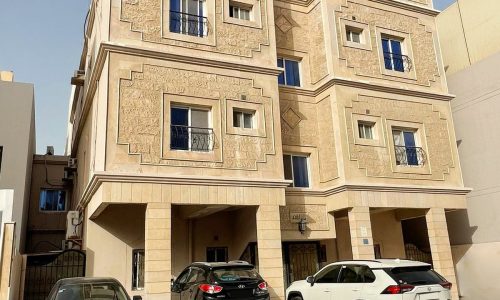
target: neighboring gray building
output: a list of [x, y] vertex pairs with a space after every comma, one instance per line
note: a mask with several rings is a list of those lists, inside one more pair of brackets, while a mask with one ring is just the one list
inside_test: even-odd
[[465, 299], [473, 300], [478, 299], [484, 300], [497, 299], [500, 294], [500, 287], [484, 279], [496, 276], [500, 262], [500, 190], [500, 141], [499, 137], [500, 127], [500, 77], [497, 72], [500, 68], [500, 52], [448, 77], [448, 81], [451, 92], [457, 95], [452, 104], [460, 156], [464, 179], [467, 185], [475, 188], [468, 197], [468, 213], [460, 212], [449, 213], [448, 222], [450, 229], [450, 239], [457, 271], [461, 295]]
[[453, 4], [438, 16], [437, 21], [439, 35], [450, 93], [457, 96], [451, 103], [458, 147], [465, 185], [474, 189], [467, 197], [467, 211], [457, 211], [448, 213], [447, 217], [450, 239], [460, 292], [461, 299], [472, 300], [499, 300], [500, 286], [489, 279], [497, 277], [500, 261], [500, 134], [500, 19], [498, 15], [500, 8], [500, 0], [460, 0]]
[[[32, 161], [35, 148], [34, 88], [33, 84], [13, 82], [12, 74], [7, 72], [1, 72], [0, 83], [0, 190], [13, 190], [12, 220], [6, 220], [16, 223], [15, 238], [15, 247], [20, 253], [24, 252], [25, 243], [26, 219], [30, 194]], [[3, 197], [0, 201], [7, 198]]]

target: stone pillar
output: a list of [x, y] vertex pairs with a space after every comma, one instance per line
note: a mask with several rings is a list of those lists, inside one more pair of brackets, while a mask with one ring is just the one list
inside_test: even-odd
[[170, 293], [171, 265], [171, 203], [148, 203], [146, 211], [145, 226], [145, 292], [147, 296], [147, 300], [154, 300], [158, 299], [167, 300], [171, 299]]
[[354, 207], [348, 210], [348, 215], [350, 231], [353, 259], [375, 259], [374, 253], [372, 232], [369, 207]]
[[259, 273], [269, 285], [269, 290], [271, 299], [284, 299], [284, 290], [283, 267], [282, 252], [280, 223], [279, 205], [261, 206], [258, 208], [256, 216], [257, 240], [259, 267]]
[[449, 239], [448, 230], [444, 208], [430, 208], [426, 215], [426, 221], [434, 269], [452, 283], [452, 300], [458, 300], [459, 298], [457, 284]]

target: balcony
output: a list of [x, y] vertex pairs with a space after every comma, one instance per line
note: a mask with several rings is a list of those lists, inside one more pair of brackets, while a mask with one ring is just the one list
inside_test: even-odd
[[405, 55], [388, 52], [384, 52], [383, 54], [384, 56], [384, 60], [386, 68], [392, 70], [400, 72], [411, 72], [413, 65], [412, 61], [409, 56]]
[[180, 125], [171, 125], [170, 144], [170, 148], [173, 150], [181, 150], [201, 152], [208, 152], [213, 150], [214, 142], [214, 134], [212, 128], [208, 128], [192, 127]]
[[177, 11], [170, 11], [170, 32], [179, 33], [187, 35], [200, 37], [204, 37], [208, 35], [208, 23], [207, 18], [203, 16], [190, 14]]
[[426, 161], [426, 154], [424, 150], [420, 147], [399, 146], [395, 146], [395, 151], [396, 165], [403, 166], [423, 166]]

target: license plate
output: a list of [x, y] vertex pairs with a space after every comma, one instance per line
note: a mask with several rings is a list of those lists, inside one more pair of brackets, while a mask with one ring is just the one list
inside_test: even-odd
[[421, 300], [439, 300], [441, 299], [439, 293], [428, 293], [426, 294], [420, 294], [418, 299]]

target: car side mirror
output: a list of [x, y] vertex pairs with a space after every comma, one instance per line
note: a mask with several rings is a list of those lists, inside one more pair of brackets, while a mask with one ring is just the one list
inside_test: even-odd
[[135, 296], [134, 295], [132, 300], [142, 300], [142, 297], [138, 295]]
[[314, 284], [315, 280], [314, 276], [309, 276], [306, 278], [306, 282], [311, 284], [312, 287]]
[[183, 284], [178, 283], [175, 278], [172, 278], [171, 281], [171, 291], [175, 293], [179, 293], [181, 292], [183, 288]]

